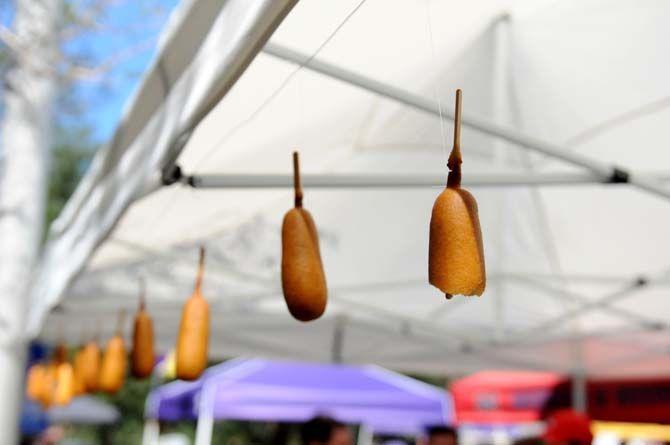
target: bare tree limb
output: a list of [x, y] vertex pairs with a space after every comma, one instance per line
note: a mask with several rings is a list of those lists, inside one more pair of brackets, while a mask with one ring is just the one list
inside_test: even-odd
[[152, 48], [153, 44], [153, 39], [147, 39], [139, 43], [114, 54], [105, 60], [99, 63], [94, 67], [72, 64], [70, 65], [62, 76], [67, 80], [76, 80], [90, 82], [100, 81], [102, 76], [107, 73], [116, 66]]
[[0, 41], [2, 41], [12, 53], [17, 54], [23, 53], [25, 49], [15, 34], [10, 30], [4, 26], [0, 24]]

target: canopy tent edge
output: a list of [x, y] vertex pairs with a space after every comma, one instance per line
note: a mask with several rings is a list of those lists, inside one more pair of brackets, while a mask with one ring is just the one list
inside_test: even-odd
[[[36, 283], [31, 292], [32, 303], [25, 334], [29, 337], [36, 336], [49, 309], [56, 304], [69, 284], [82, 269], [94, 251], [111, 232], [125, 211], [139, 194], [152, 189], [148, 182], [184, 147], [183, 135], [191, 131], [216, 103], [212, 98], [220, 99], [227, 93], [279, 24], [298, 0], [257, 0], [253, 3], [241, 0], [231, 0], [220, 4], [220, 9], [205, 39], [190, 63], [172, 87], [148, 122], [129, 147], [116, 154], [114, 163], [105, 158], [109, 148], [96, 158], [93, 170], [87, 174], [79, 188], [82, 192], [75, 192], [74, 203], [57, 226], [67, 223], [64, 231], [49, 239], [40, 266]], [[136, 105], [134, 98], [140, 96], [141, 90], [130, 102]], [[98, 170], [107, 164], [105, 172]], [[157, 56], [158, 61], [163, 57], [162, 53]], [[178, 31], [169, 30], [168, 35]]]
[[[432, 204], [430, 187], [444, 185], [434, 113], [427, 113], [304, 68], [294, 86], [283, 93], [253, 125], [246, 126], [230, 143], [220, 143], [220, 134], [249, 108], [253, 108], [296, 65], [262, 54], [235, 89], [196, 132], [178, 162], [188, 170], [177, 183], [210, 190], [198, 192], [185, 187], [164, 188], [133, 207], [89, 264], [85, 276], [69, 289], [61, 311], [54, 312], [42, 335], [53, 339], [57, 322], [75, 320], [83, 314], [108, 313], [133, 302], [131, 281], [139, 274], [153, 274], [152, 311], [167, 327], [179, 320], [175, 305], [191, 279], [188, 249], [205, 242], [212, 258], [208, 265], [212, 302], [218, 317], [217, 338], [225, 339], [225, 349], [217, 344], [216, 358], [249, 353], [323, 359], [334, 341], [331, 320], [347, 315], [345, 349], [336, 355], [355, 362], [368, 360], [394, 369], [444, 371], [436, 357], [465, 359], [456, 373], [494, 363], [539, 365], [531, 357], [546, 347], [553, 351], [545, 366], [570, 371], [578, 366], [566, 353], [570, 342], [595, 350], [585, 367], [598, 370], [618, 353], [617, 347], [635, 349], [621, 338], [627, 333], [657, 341], [667, 328], [659, 308], [661, 290], [655, 287], [668, 284], [668, 276], [654, 277], [652, 285], [631, 293], [658, 303], [644, 308], [623, 295], [611, 304], [595, 304], [596, 298], [643, 279], [657, 257], [647, 237], [635, 237], [641, 245], [633, 245], [624, 229], [633, 224], [633, 212], [664, 209], [662, 203], [630, 187], [577, 187], [590, 184], [624, 184], [626, 178], [607, 168], [606, 175], [572, 167], [523, 172], [518, 158], [528, 155], [513, 144], [472, 131], [471, 174], [464, 179], [471, 186], [527, 186], [531, 188], [478, 189], [486, 204], [480, 208], [493, 222], [487, 238], [492, 294], [481, 300], [453, 301], [443, 309], [418, 294], [429, 294], [421, 268], [422, 248], [408, 248], [406, 233], [420, 241], [426, 225], [415, 224]], [[474, 68], [450, 61], [437, 81], [464, 88], [472, 114], [522, 132], [529, 131], [548, 141], [573, 141], [572, 135], [647, 97], [620, 91], [597, 106], [585, 101], [593, 96], [571, 86], [561, 90], [572, 78], [552, 63], [562, 54], [544, 50], [546, 42], [528, 39], [544, 57], [531, 60], [546, 68], [539, 80], [551, 82], [551, 89], [527, 73], [518, 81], [525, 87], [513, 101], [506, 97], [507, 79], [489, 75], [511, 63], [523, 66], [516, 58], [498, 60], [491, 47], [499, 42], [488, 35], [484, 47], [472, 47]], [[325, 347], [304, 347], [309, 353], [289, 347], [298, 331], [285, 316], [276, 277], [276, 220], [282, 207], [277, 190], [250, 191], [259, 188], [276, 189], [292, 185], [282, 161], [283, 151], [295, 144], [311, 156], [309, 167], [316, 175], [304, 174], [305, 184], [314, 189], [315, 214], [324, 230], [330, 263], [334, 306], [314, 331]], [[427, 86], [403, 79], [402, 72], [412, 61], [403, 56], [404, 65], [388, 75], [359, 61], [356, 49], [367, 41], [348, 47], [347, 32], [358, 29], [355, 19], [322, 55], [323, 59], [389, 85], [399, 85], [438, 107]], [[662, 160], [625, 151], [604, 151], [619, 147], [616, 135], [642, 134], [641, 128], [621, 128], [585, 146], [560, 143], [607, 166], [625, 165], [654, 181], [663, 181]], [[358, 271], [346, 262], [351, 244], [378, 240], [398, 240], [396, 251], [408, 260], [361, 257]], [[382, 226], [376, 239], [358, 237], [359, 233], [340, 226], [326, 197], [347, 208], [347, 188], [354, 188], [361, 205], [351, 205], [359, 227]], [[306, 40], [294, 28], [305, 16], [299, 7], [272, 40], [308, 54], [321, 35]], [[420, 200], [407, 219], [400, 211], [393, 230], [368, 207], [388, 204], [393, 193], [402, 206]], [[551, 227], [527, 208], [527, 193], [536, 191], [551, 200]], [[234, 332], [246, 324], [286, 337], [287, 348], [279, 348], [274, 339]], [[332, 128], [312, 140], [296, 134], [321, 123], [322, 114], [332, 119]], [[548, 270], [541, 250], [556, 241], [564, 257]], [[307, 106], [316, 118], [300, 118], [301, 92], [316, 89]], [[158, 189], [169, 176], [156, 167], [145, 191]], [[160, 231], [152, 219], [168, 199], [178, 202], [160, 223]], [[329, 103], [350, 105], [351, 121], [339, 118], [339, 107], [326, 113]], [[401, 343], [404, 349], [390, 352], [378, 350], [387, 338]], [[533, 119], [514, 118], [508, 109], [516, 106]], [[626, 251], [625, 268], [613, 263], [612, 256]], [[237, 255], [241, 243], [253, 244], [251, 255]], [[566, 221], [574, 215], [584, 230], [571, 230]], [[539, 155], [530, 158], [533, 169], [550, 159]], [[216, 161], [204, 165], [199, 158], [214, 150]], [[368, 272], [370, 283], [359, 283], [353, 273]], [[616, 228], [623, 235], [614, 247], [595, 240], [617, 240]], [[659, 210], [650, 219], [663, 220], [668, 211]], [[181, 146], [190, 137], [187, 131], [173, 147]], [[176, 273], [167, 283], [160, 278], [168, 271]], [[375, 10], [369, 2], [357, 17]], [[573, 314], [566, 320], [550, 321], [560, 314]], [[356, 344], [360, 335], [372, 338], [368, 343]], [[539, 330], [542, 321], [549, 321], [554, 327]], [[405, 281], [421, 283], [417, 288], [403, 286]], [[320, 13], [324, 22], [338, 16]], [[639, 150], [655, 148], [649, 141]], [[418, 295], [411, 305], [406, 295]], [[165, 334], [161, 347], [172, 341]], [[524, 94], [542, 98], [535, 103]], [[593, 241], [583, 235], [591, 228]], [[388, 42], [375, 42], [382, 51]], [[546, 73], [562, 73], [558, 80]], [[575, 106], [565, 111], [563, 101]], [[583, 312], [571, 309], [591, 305]], [[511, 279], [493, 282], [500, 275]]]

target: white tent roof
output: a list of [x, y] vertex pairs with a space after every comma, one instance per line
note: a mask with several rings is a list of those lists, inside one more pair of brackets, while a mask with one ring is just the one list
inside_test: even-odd
[[[246, 54], [216, 46], [237, 26], [255, 28], [259, 45], [292, 2], [240, 2], [249, 21], [226, 19], [234, 2], [225, 3], [217, 19], [214, 8], [201, 15], [184, 13], [217, 3], [199, 0], [180, 6], [162, 54], [187, 54], [177, 63], [167, 108], [134, 118], [145, 101], [135, 101], [125, 125], [144, 125], [151, 116], [169, 117], [184, 104], [201, 110], [216, 106], [199, 124], [176, 161], [183, 171], [246, 187], [201, 189], [175, 184], [132, 201], [159, 173], [184, 125], [160, 123], [162, 131], [145, 133], [120, 147], [107, 165], [95, 165], [54, 229], [36, 294], [33, 330], [41, 327], [40, 313], [62, 299], [60, 310], [48, 316], [40, 335], [53, 339], [63, 324], [74, 341], [84, 324], [98, 323], [111, 332], [117, 308], [135, 308], [138, 276], [147, 278], [149, 304], [163, 350], [174, 344], [182, 303], [192, 290], [198, 244], [208, 247], [204, 292], [212, 306], [211, 356], [258, 355], [291, 358], [375, 363], [400, 370], [457, 373], [492, 367], [522, 367], [603, 374], [656, 374], [670, 371], [667, 293], [670, 243], [670, 202], [661, 195], [670, 193], [658, 179], [669, 173], [667, 141], [670, 66], [669, 3], [651, 0], [473, 1], [468, 2], [396, 0], [338, 1], [303, 0], [294, 7], [271, 37], [271, 47], [256, 56], [229, 93], [203, 94], [169, 105], [180, 87], [211, 69], [212, 54], [233, 54], [220, 64], [223, 72]], [[319, 228], [330, 297], [326, 316], [307, 325], [290, 319], [283, 302], [279, 279], [281, 219], [292, 204], [291, 189], [249, 187], [289, 181], [292, 149], [300, 148], [302, 170], [316, 183], [381, 181], [438, 183], [446, 178], [446, 148], [450, 148], [451, 121], [445, 120], [444, 137], [435, 115], [312, 70], [323, 62], [432, 104], [450, 114], [455, 88], [462, 88], [465, 115], [511, 133], [506, 141], [463, 126], [464, 180], [479, 201], [489, 284], [483, 297], [446, 300], [427, 283], [428, 222], [440, 186], [360, 187], [305, 188], [305, 203]], [[563, 157], [589, 164], [587, 170], [527, 149], [535, 142]], [[288, 48], [310, 57], [302, 69], [275, 55]], [[617, 164], [635, 185], [603, 185], [612, 169]], [[98, 241], [102, 242], [80, 276], [64, 289]], [[80, 215], [91, 208], [107, 212], [104, 221]], [[553, 182], [550, 186], [504, 186], [504, 182]], [[524, 148], [508, 141], [523, 134], [532, 136]], [[102, 177], [112, 170], [120, 175], [112, 185]], [[147, 96], [161, 104], [165, 94], [157, 90]], [[159, 81], [147, 76], [143, 92]], [[252, 52], [258, 45], [241, 40]], [[126, 178], [141, 169], [134, 182]]]

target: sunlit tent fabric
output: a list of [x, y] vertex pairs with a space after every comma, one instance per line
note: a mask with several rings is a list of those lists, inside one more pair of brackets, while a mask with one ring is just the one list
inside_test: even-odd
[[[115, 309], [135, 307], [138, 276], [146, 276], [148, 306], [156, 320], [159, 349], [168, 350], [174, 342], [182, 302], [192, 291], [199, 244], [208, 246], [203, 293], [212, 306], [211, 358], [247, 355], [323, 361], [371, 362], [396, 370], [456, 375], [486, 368], [532, 368], [579, 375], [646, 375], [670, 372], [667, 292], [670, 243], [670, 202], [663, 197], [670, 163], [667, 130], [670, 119], [667, 80], [670, 76], [670, 3], [651, 0], [471, 1], [467, 2], [396, 0], [338, 1], [297, 1], [257, 56], [191, 134], [183, 135], [184, 148], [175, 159], [184, 174], [214, 175], [220, 188], [194, 188], [178, 182], [139, 197], [118, 165], [128, 166], [126, 172], [146, 169], [145, 184], [160, 176], [163, 158], [151, 136], [133, 147], [144, 156], [136, 164], [128, 151], [100, 152], [107, 163], [95, 166], [50, 234], [48, 254], [37, 284], [31, 330], [46, 339], [55, 339], [61, 324], [70, 339], [78, 339], [81, 319], [100, 319], [105, 332], [112, 332]], [[442, 132], [437, 108], [448, 117], [456, 88], [463, 88], [463, 180], [478, 199], [489, 286], [482, 297], [446, 299], [427, 283], [428, 224], [432, 204], [446, 178], [446, 149], [450, 147], [451, 121], [445, 118]], [[296, 323], [286, 312], [279, 281], [280, 225], [284, 212], [293, 204], [290, 189], [291, 151], [300, 148], [306, 204], [318, 225], [330, 296], [325, 317], [311, 324]], [[423, 109], [313, 70], [326, 63], [387, 86], [387, 93], [404, 92], [423, 99]], [[529, 135], [524, 146], [472, 127], [472, 118], [503, 128], [506, 135]], [[82, 217], [110, 206], [117, 193], [126, 193], [127, 211], [106, 212], [102, 230], [98, 217]], [[215, 21], [210, 29], [200, 19], [186, 22], [210, 36], [228, 26]], [[286, 59], [287, 49], [304, 54], [302, 69]], [[171, 35], [175, 45], [193, 43], [188, 32]], [[357, 187], [335, 186], [345, 178], [358, 177]], [[643, 189], [637, 180], [653, 181], [655, 193]], [[56, 304], [61, 308], [42, 321], [40, 315]], [[591, 167], [583, 169], [570, 162], [576, 158]], [[388, 186], [359, 187], [366, 180]], [[559, 149], [538, 153], [547, 143]], [[113, 185], [103, 177], [114, 171]], [[318, 179], [331, 188], [315, 188]], [[158, 90], [151, 98], [165, 100]], [[223, 12], [231, 2], [219, 2]]]
[[147, 400], [146, 417], [167, 421], [174, 421], [197, 418], [204, 410], [210, 411], [215, 419], [297, 422], [303, 422], [317, 415], [326, 415], [350, 424], [362, 424], [376, 432], [415, 434], [420, 433], [428, 426], [452, 424], [453, 416], [450, 399], [446, 391], [376, 366], [354, 366], [250, 359], [227, 362], [209, 369], [203, 378], [195, 382], [174, 381], [152, 391]]

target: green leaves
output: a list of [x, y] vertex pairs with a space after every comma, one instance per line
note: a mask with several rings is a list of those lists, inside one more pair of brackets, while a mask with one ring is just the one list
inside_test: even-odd
[[46, 212], [46, 222], [48, 226], [58, 215], [74, 191], [90, 162], [94, 153], [93, 147], [78, 146], [74, 144], [63, 143], [56, 146], [52, 151], [48, 189], [48, 194]]

